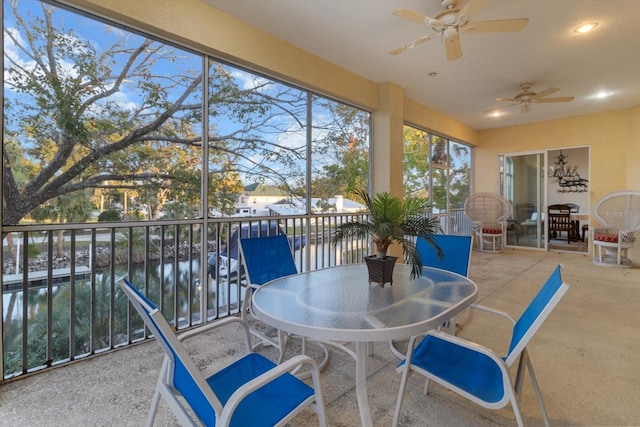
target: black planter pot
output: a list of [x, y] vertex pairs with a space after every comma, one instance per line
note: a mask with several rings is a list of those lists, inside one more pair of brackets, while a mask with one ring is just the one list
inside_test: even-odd
[[365, 263], [367, 264], [369, 276], [369, 284], [374, 283], [379, 283], [383, 288], [386, 283], [392, 285], [393, 279], [393, 270], [398, 257], [387, 256], [384, 258], [377, 258], [375, 255], [364, 257]]

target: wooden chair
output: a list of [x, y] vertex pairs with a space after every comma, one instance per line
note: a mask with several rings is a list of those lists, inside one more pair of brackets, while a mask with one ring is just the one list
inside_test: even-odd
[[464, 206], [465, 215], [472, 221], [473, 227], [477, 242], [477, 248], [479, 251], [496, 253], [503, 251], [504, 241], [504, 236], [506, 236], [506, 231], [507, 219], [512, 215], [512, 207], [508, 200], [498, 194], [486, 192], [479, 192], [471, 195], [466, 198]]
[[571, 220], [571, 206], [562, 204], [548, 205], [547, 215], [548, 231], [548, 236], [549, 242], [552, 238], [554, 239], [560, 237], [561, 232], [567, 232], [567, 240], [570, 245], [573, 232], [574, 223]]
[[597, 265], [630, 268], [634, 265], [627, 255], [628, 250], [633, 247], [636, 239], [635, 232], [640, 230], [640, 191], [630, 190], [623, 190], [610, 193], [604, 196], [595, 203], [592, 208], [594, 217], [601, 227], [596, 227], [593, 231], [593, 263]]

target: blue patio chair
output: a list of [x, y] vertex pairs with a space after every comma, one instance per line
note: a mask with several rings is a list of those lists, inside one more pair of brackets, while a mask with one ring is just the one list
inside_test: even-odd
[[[434, 247], [423, 238], [419, 237], [416, 243], [416, 250], [420, 255], [423, 266], [438, 268], [453, 272], [461, 275], [467, 277], [469, 272], [471, 255], [473, 247], [472, 237], [463, 235], [445, 235], [437, 234], [431, 236], [432, 240], [436, 243], [441, 250], [443, 255], [440, 259]], [[455, 317], [447, 322], [451, 333], [455, 335], [456, 327], [456, 321]]]
[[[240, 239], [240, 248], [247, 278], [248, 287], [244, 297], [241, 314], [243, 320], [249, 323], [251, 311], [251, 299], [253, 291], [269, 281], [282, 277], [298, 273], [293, 257], [290, 241], [284, 233], [278, 235]], [[251, 327], [249, 332], [260, 340], [258, 345], [272, 345], [280, 351], [278, 363], [283, 360], [290, 336], [282, 331], [277, 332], [277, 341], [267, 335], [261, 331]], [[320, 365], [321, 370], [325, 366], [328, 360], [328, 352], [325, 346], [320, 346], [324, 353], [324, 358]], [[305, 354], [307, 343], [306, 339], [302, 338], [302, 350]]]
[[[250, 351], [250, 337], [248, 327], [239, 317], [229, 317], [176, 335], [162, 314], [151, 301], [126, 279], [121, 279], [119, 284], [165, 353], [152, 403], [145, 426], [153, 425], [161, 396], [167, 402], [181, 425], [193, 426], [198, 425], [182, 402], [186, 403], [204, 426], [266, 426], [284, 425], [304, 409], [308, 407], [316, 412], [321, 426], [327, 425], [318, 367], [310, 357], [300, 355], [278, 365], [261, 355]], [[248, 353], [229, 365], [223, 367], [208, 377], [204, 377], [192, 360], [182, 344], [183, 340], [232, 323], [243, 328]], [[309, 386], [290, 373], [302, 366], [310, 368], [313, 386]]]
[[[239, 273], [242, 280], [245, 276], [243, 265], [238, 265], [239, 253], [239, 240], [242, 238], [249, 238], [285, 234], [278, 220], [263, 220], [258, 222], [252, 222], [248, 224], [243, 224], [239, 227], [235, 228], [228, 241], [228, 243], [219, 253], [215, 252], [208, 253], [208, 274], [212, 279], [216, 279], [219, 273], [221, 279], [234, 279]], [[304, 236], [298, 236], [294, 237], [288, 237], [289, 244], [296, 250], [302, 249], [305, 245], [306, 241]], [[217, 266], [218, 261], [221, 263]]]
[[434, 247], [423, 238], [419, 237], [416, 243], [416, 249], [420, 255], [423, 266], [438, 268], [457, 273], [467, 278], [469, 269], [472, 249], [472, 237], [460, 235], [446, 235], [436, 234], [431, 236], [432, 240], [442, 249], [443, 257], [439, 258]]
[[[414, 349], [417, 336], [410, 339], [406, 360], [400, 363], [397, 369], [402, 375], [399, 393], [393, 423], [393, 427], [397, 425], [407, 380], [409, 373], [416, 372], [427, 378], [424, 393], [428, 393], [430, 379], [484, 407], [491, 409], [499, 409], [511, 403], [519, 427], [524, 425], [518, 405], [518, 399], [521, 393], [524, 371], [528, 369], [545, 425], [549, 427], [549, 421], [540, 391], [526, 347], [533, 336], [566, 292], [569, 286], [563, 282], [559, 265], [523, 313], [516, 323], [508, 314], [477, 305], [472, 307], [505, 317], [514, 324], [510, 345], [506, 356], [500, 357], [490, 349], [462, 338], [438, 331], [429, 331]], [[519, 357], [519, 363], [514, 385], [512, 385], [509, 374], [509, 369]]]

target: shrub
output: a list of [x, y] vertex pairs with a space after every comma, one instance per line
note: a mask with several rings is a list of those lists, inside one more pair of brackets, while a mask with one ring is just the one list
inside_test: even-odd
[[98, 217], [98, 222], [102, 222], [121, 221], [122, 219], [120, 212], [117, 210], [109, 209], [111, 210], [106, 210], [100, 213]]

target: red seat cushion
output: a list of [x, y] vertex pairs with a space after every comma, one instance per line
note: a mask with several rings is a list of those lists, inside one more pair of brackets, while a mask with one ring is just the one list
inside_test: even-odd
[[618, 241], [618, 234], [597, 233], [594, 233], [594, 240], [599, 241], [611, 243], [617, 243]]
[[502, 230], [501, 228], [491, 227], [483, 227], [482, 230], [483, 234], [502, 234]]

